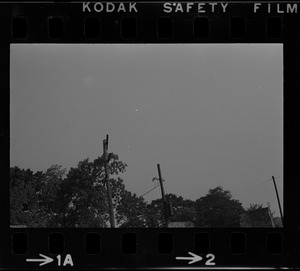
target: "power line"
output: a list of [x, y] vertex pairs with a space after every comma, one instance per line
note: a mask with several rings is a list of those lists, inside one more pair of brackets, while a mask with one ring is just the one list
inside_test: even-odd
[[[127, 207], [127, 208], [131, 207], [130, 208], [135, 210], [137, 213], [142, 214], [144, 213], [142, 211], [135, 208], [133, 204], [135, 203], [134, 201], [130, 203]], [[157, 182], [158, 184], [159, 185], [157, 185], [153, 188], [140, 196], [137, 198], [140, 198], [144, 196], [154, 190], [161, 185], [160, 184], [161, 183]]]
[[[137, 202], [133, 201], [125, 208], [129, 209], [128, 208], [132, 209], [139, 215], [145, 215], [145, 213], [143, 210], [139, 210], [135, 207], [137, 206], [133, 206], [135, 205], [133, 204]], [[149, 193], [158, 187], [160, 185], [158, 185], [156, 186], [142, 195], [137, 198], [140, 198]]]
[[158, 187], [160, 186], [158, 185], [156, 186], [147, 192], [140, 196], [141, 197], [142, 197], [147, 194], [149, 193]]
[[[156, 186], [142, 195], [137, 198], [140, 198], [149, 193], [158, 187], [160, 185], [158, 185]], [[134, 201], [130, 203], [127, 207], [134, 208], [132, 209], [138, 210], [133, 207], [131, 205], [135, 203]]]
[[240, 193], [239, 192], [239, 196], [244, 194], [252, 190], [256, 189], [260, 186], [272, 180], [272, 178], [271, 178], [266, 181], [264, 181], [254, 186], [253, 186], [246, 190]]

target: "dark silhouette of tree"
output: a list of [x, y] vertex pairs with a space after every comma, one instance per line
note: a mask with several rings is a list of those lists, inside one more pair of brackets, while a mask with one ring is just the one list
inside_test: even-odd
[[[183, 222], [188, 221], [193, 222], [195, 218], [195, 202], [191, 200], [187, 200], [180, 196], [179, 197], [171, 193], [166, 195], [166, 199], [168, 212], [168, 218], [169, 222]], [[162, 199], [151, 200], [151, 203], [147, 205], [146, 209], [147, 219], [147, 223], [148, 227], [154, 228], [159, 227], [164, 227], [165, 223], [164, 209], [163, 208]]]
[[[18, 167], [14, 167], [10, 169], [10, 221], [11, 225], [26, 225], [31, 222], [34, 216], [37, 212], [37, 196], [35, 192], [35, 185], [33, 172], [29, 169], [25, 170]], [[32, 212], [29, 211], [32, 210]]]
[[231, 193], [229, 191], [225, 190], [220, 186], [213, 189], [210, 189], [207, 195], [196, 200], [196, 226], [201, 227], [240, 227], [240, 216], [244, 211], [242, 204], [238, 200], [232, 199]]
[[[65, 169], [60, 166], [55, 165], [51, 167], [45, 172], [38, 171], [34, 174], [31, 170], [23, 170], [16, 167], [11, 169], [10, 180], [11, 191], [10, 196], [11, 225], [24, 225], [30, 227], [105, 227], [109, 226], [109, 220], [107, 196], [106, 185], [104, 177], [104, 164], [102, 158], [99, 157], [91, 162], [87, 159], [80, 161], [76, 167], [70, 169], [67, 174]], [[127, 190], [122, 179], [118, 177], [119, 173], [125, 172], [126, 164], [114, 158], [109, 162], [111, 189], [112, 187], [112, 199], [114, 204], [115, 216], [118, 227], [147, 227], [146, 214], [146, 204], [144, 199]]]
[[[108, 206], [106, 190], [106, 185], [104, 181], [104, 174], [103, 161], [101, 157], [100, 157], [91, 162], [90, 163], [88, 158], [78, 163], [77, 168], [71, 168], [62, 184], [61, 188], [58, 194], [58, 199], [61, 203], [60, 210], [60, 218], [58, 224], [64, 227], [107, 227], [109, 219], [108, 212]], [[126, 165], [120, 161], [112, 160], [109, 166], [111, 176], [116, 175], [125, 171]], [[111, 178], [111, 183], [116, 182], [115, 178]], [[112, 192], [116, 194], [113, 187]]]
[[196, 216], [195, 207], [195, 202], [191, 200], [187, 199], [183, 199], [183, 198], [184, 197], [180, 196], [179, 197], [174, 194], [170, 194], [166, 195], [167, 202], [171, 203], [169, 205], [172, 210], [172, 214], [173, 215], [169, 214], [170, 220], [172, 222], [186, 222], [184, 221], [194, 222]]
[[60, 187], [65, 170], [58, 166], [54, 165], [48, 169], [45, 173], [41, 172], [41, 171], [34, 173], [29, 169], [25, 170], [17, 167], [11, 168], [10, 173], [10, 200], [11, 204], [10, 209], [11, 225], [24, 225], [30, 227], [49, 227], [53, 224], [55, 224], [55, 213], [57, 209], [58, 202], [57, 201], [57, 193]]
[[[28, 227], [110, 227], [108, 209], [107, 192], [104, 173], [104, 162], [101, 156], [93, 161], [87, 159], [80, 161], [76, 167], [72, 168], [67, 172], [61, 166], [55, 165], [43, 172], [39, 171], [35, 173], [29, 169], [25, 170], [17, 167], [10, 168], [10, 213], [11, 225], [24, 225]], [[168, 213], [169, 222], [192, 222], [199, 227], [239, 227], [241, 214], [246, 214], [254, 221], [265, 223], [265, 217], [261, 217], [263, 212], [265, 216], [264, 208], [260, 205], [252, 205], [246, 212], [239, 201], [232, 198], [230, 193], [219, 186], [210, 190], [206, 196], [200, 198], [195, 202], [173, 194], [167, 194], [166, 199], [168, 207], [172, 206]], [[135, 227], [164, 227], [165, 221], [162, 199], [153, 200], [149, 205], [143, 198], [127, 190], [124, 183], [119, 174], [125, 172], [127, 165], [114, 157], [109, 163], [110, 179], [115, 218], [117, 227], [130, 228]]]
[[163, 227], [165, 222], [164, 219], [163, 212], [162, 199], [155, 199], [157, 200], [152, 200], [150, 204], [147, 204], [146, 209], [146, 223], [148, 227], [153, 228], [159, 227]]
[[249, 227], [272, 227], [272, 224], [270, 216], [268, 212], [268, 208], [263, 206], [262, 204], [250, 204], [250, 208], [246, 209], [244, 217], [248, 220]]
[[115, 210], [115, 216], [118, 227], [124, 227], [128, 228], [135, 227], [147, 227], [146, 216], [146, 203], [143, 197], [139, 197], [134, 193], [133, 193], [125, 189], [124, 181], [120, 178], [116, 179], [117, 180], [112, 180], [111, 185], [112, 183], [112, 194]]
[[28, 226], [37, 227], [42, 226], [46, 227], [57, 226], [57, 219], [60, 202], [58, 200], [57, 195], [65, 176], [66, 170], [62, 168], [62, 166], [57, 165], [53, 165], [48, 169], [44, 172], [38, 172], [34, 174], [35, 178], [36, 186], [36, 193], [38, 196], [38, 209], [39, 209], [37, 217], [39, 222], [34, 225], [30, 225]]

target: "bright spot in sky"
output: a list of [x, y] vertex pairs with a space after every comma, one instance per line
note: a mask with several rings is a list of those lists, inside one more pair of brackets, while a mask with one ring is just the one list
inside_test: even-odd
[[135, 109], [135, 112], [138, 112], [138, 109]]

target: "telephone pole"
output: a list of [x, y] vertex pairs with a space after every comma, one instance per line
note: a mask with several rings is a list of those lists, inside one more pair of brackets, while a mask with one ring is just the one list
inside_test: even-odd
[[280, 202], [278, 194], [278, 192], [274, 176], [272, 176], [273, 181], [275, 189], [278, 202], [280, 213], [282, 223], [282, 227], [284, 222], [283, 221], [283, 216]]
[[168, 216], [167, 211], [168, 213], [167, 207], [166, 200], [164, 192], [163, 181], [161, 173], [160, 164], [157, 164], [159, 179], [161, 189], [162, 197], [163, 206], [165, 219], [165, 227], [168, 227]]
[[113, 209], [112, 196], [110, 182], [109, 162], [108, 145], [108, 135], [106, 135], [106, 139], [103, 140], [103, 155], [104, 163], [105, 177], [105, 181], [107, 188], [108, 205], [109, 209], [110, 222], [111, 228], [115, 228], [114, 214]]

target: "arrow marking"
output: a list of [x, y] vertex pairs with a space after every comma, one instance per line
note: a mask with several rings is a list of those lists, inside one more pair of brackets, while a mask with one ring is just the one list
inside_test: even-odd
[[192, 260], [187, 264], [192, 264], [196, 262], [201, 261], [203, 258], [202, 257], [191, 252], [188, 252], [188, 254], [189, 254], [194, 257], [176, 257], [177, 260]]
[[43, 257], [43, 259], [26, 259], [27, 262], [42, 262], [38, 265], [41, 266], [47, 264], [53, 261], [53, 259], [49, 257], [42, 254], [39, 254], [40, 257]]

